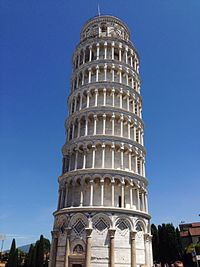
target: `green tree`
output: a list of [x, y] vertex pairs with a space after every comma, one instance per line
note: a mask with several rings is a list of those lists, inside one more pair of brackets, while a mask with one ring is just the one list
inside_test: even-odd
[[8, 261], [6, 265], [6, 267], [18, 267], [18, 250], [16, 248], [16, 243], [14, 238], [12, 241], [12, 242], [9, 254]]
[[29, 250], [25, 257], [25, 259], [23, 267], [34, 267], [34, 246], [32, 243], [29, 248]]
[[40, 240], [36, 242], [35, 249], [35, 266], [33, 267], [43, 267], [44, 261], [44, 238], [42, 234], [40, 237]]
[[157, 262], [159, 261], [159, 243], [158, 230], [156, 226], [157, 225], [152, 224], [151, 226], [152, 242], [153, 256], [153, 260]]
[[[181, 260], [182, 258], [182, 250], [180, 240], [180, 236], [178, 228], [176, 230], [173, 224], [163, 224], [158, 226], [158, 232], [157, 230], [158, 237], [156, 237], [158, 247], [157, 251], [158, 251], [156, 260], [159, 261], [164, 264], [164, 263], [168, 263], [168, 264], [172, 263], [177, 260]], [[153, 227], [153, 231], [155, 232], [155, 227]], [[154, 243], [153, 248], [153, 250], [155, 245]]]

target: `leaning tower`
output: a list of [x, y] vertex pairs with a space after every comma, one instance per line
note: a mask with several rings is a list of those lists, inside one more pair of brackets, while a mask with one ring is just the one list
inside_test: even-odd
[[66, 141], [62, 149], [63, 157], [63, 164], [62, 173], [59, 179], [59, 193], [57, 209], [54, 213], [55, 220], [52, 235], [52, 243], [49, 267], [127, 267], [152, 266], [152, 255], [150, 225], [150, 216], [148, 212], [147, 187], [148, 183], [145, 172], [144, 124], [142, 118], [142, 100], [140, 92], [139, 57], [134, 45], [130, 40], [130, 34], [127, 25], [116, 17], [103, 15], [93, 18], [86, 22], [81, 31], [80, 42], [75, 49], [72, 60], [73, 64], [73, 71], [71, 79], [71, 90], [68, 100], [68, 117], [65, 122], [66, 134]]

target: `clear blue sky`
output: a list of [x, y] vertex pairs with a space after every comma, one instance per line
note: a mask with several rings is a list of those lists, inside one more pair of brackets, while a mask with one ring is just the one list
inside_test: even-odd
[[57, 178], [60, 174], [62, 161], [61, 148], [65, 140], [64, 120], [67, 114], [67, 98], [69, 91], [71, 68], [71, 58], [73, 50], [79, 41], [80, 29], [87, 20], [97, 14], [97, 3], [99, 2], [102, 14], [109, 14], [119, 17], [128, 24], [135, 45], [141, 57], [141, 72], [142, 80], [143, 110], [145, 125], [145, 140], [147, 151], [147, 175], [149, 179], [149, 204], [153, 222], [157, 224], [167, 222], [171, 222], [177, 225], [181, 221], [198, 221], [200, 210], [200, 127], [199, 123], [200, 111], [200, 1], [196, 0], [103, 0], [83, 1], [61, 0], [57, 1], [49, 0], [38, 1], [34, 0], [0, 0], [0, 43], [1, 47], [0, 74], [1, 85], [0, 104], [0, 214], [0, 232], [8, 235], [4, 248], [9, 248], [12, 236], [17, 238], [17, 245], [27, 244], [36, 240], [41, 233], [50, 238], [53, 221], [52, 213], [56, 208], [58, 187]]

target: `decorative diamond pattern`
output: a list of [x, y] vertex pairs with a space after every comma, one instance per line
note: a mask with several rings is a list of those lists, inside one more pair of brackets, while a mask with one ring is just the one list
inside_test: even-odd
[[73, 228], [76, 233], [76, 234], [80, 235], [84, 230], [85, 229], [85, 225], [82, 220], [78, 220], [73, 227]]
[[125, 229], [129, 229], [128, 228], [127, 224], [123, 221], [119, 221], [119, 224], [118, 222], [117, 226], [121, 231], [127, 230]]
[[107, 227], [108, 229], [108, 227], [107, 223], [102, 219], [104, 218], [100, 218], [95, 224], [96, 225], [94, 225], [97, 230], [101, 232], [105, 230]]

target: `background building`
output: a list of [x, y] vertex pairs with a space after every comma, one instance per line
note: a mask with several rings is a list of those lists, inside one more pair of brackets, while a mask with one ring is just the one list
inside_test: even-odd
[[140, 92], [139, 57], [130, 39], [130, 34], [126, 25], [116, 17], [110, 16], [98, 16], [88, 21], [84, 26], [81, 32], [81, 39], [73, 54], [73, 70], [71, 82], [71, 93], [68, 99], [68, 106], [69, 116], [65, 123], [67, 138], [62, 150], [63, 154], [63, 169], [62, 174], [59, 178], [59, 197], [57, 210], [54, 214], [55, 220], [52, 236], [50, 267], [81, 267], [120, 266], [135, 267], [143, 264], [148, 267], [152, 266], [152, 256], [150, 226], [150, 217], [148, 213], [147, 187], [148, 183], [145, 174], [144, 126], [142, 118], [142, 100]]
[[196, 222], [194, 223], [181, 224], [179, 225], [180, 229], [180, 233], [181, 241], [183, 248], [185, 248], [191, 244], [191, 243], [195, 244], [200, 243], [200, 222]]

